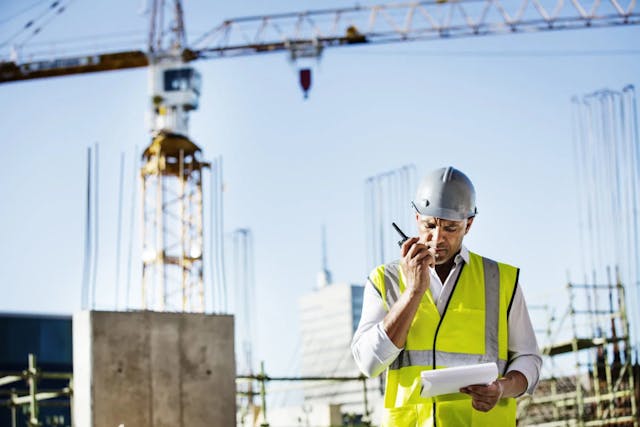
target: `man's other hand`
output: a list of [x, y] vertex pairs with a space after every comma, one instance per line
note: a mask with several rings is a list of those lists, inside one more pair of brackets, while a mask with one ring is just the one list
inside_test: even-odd
[[472, 404], [473, 408], [479, 411], [486, 412], [492, 409], [497, 403], [503, 395], [503, 384], [497, 380], [487, 385], [471, 385], [460, 389], [460, 392], [470, 395], [472, 399]]

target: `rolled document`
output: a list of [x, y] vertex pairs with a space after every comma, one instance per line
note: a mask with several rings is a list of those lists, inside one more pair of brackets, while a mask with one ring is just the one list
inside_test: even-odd
[[421, 396], [426, 398], [446, 394], [455, 393], [459, 392], [459, 389], [466, 386], [479, 384], [486, 385], [496, 380], [498, 376], [498, 369], [496, 363], [487, 363], [440, 369], [425, 371], [421, 372], [422, 387]]

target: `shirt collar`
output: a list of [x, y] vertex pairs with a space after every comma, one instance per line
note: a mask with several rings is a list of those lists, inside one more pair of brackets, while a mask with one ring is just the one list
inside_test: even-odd
[[457, 265], [462, 261], [465, 263], [469, 263], [469, 252], [466, 246], [462, 245], [461, 248], [460, 252], [455, 256], [454, 261], [455, 265]]

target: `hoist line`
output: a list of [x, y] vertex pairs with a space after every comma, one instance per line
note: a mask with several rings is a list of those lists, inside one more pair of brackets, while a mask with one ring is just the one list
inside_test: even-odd
[[41, 32], [50, 22], [65, 11], [68, 6], [73, 0], [68, 0], [66, 5], [61, 5], [62, 1], [60, 0], [56, 0], [43, 12], [35, 18], [27, 22], [24, 26], [8, 39], [1, 43], [0, 44], [0, 48], [10, 43], [32, 27], [40, 20], [51, 14], [51, 16], [44, 20], [42, 24], [35, 28], [31, 34], [27, 36], [21, 43], [17, 44], [17, 48], [23, 48], [26, 43]]
[[0, 25], [1, 25], [12, 20], [25, 13], [33, 9], [40, 4], [45, 2], [47, 0], [39, 0], [35, 2], [10, 16], [6, 18], [2, 19], [0, 19]]

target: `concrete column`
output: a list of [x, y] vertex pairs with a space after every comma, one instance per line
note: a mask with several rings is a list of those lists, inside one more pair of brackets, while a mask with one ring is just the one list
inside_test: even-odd
[[110, 312], [84, 311], [74, 315], [73, 322], [74, 374], [74, 397], [73, 418], [75, 427], [166, 427], [235, 426], [235, 369], [233, 317], [229, 315], [210, 315], [191, 313], [141, 312]]

